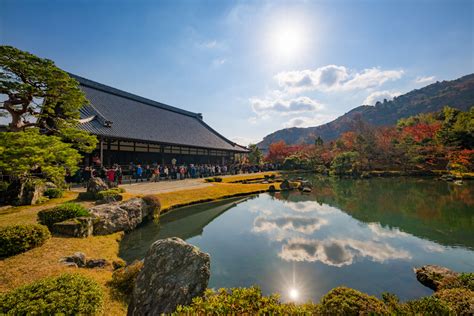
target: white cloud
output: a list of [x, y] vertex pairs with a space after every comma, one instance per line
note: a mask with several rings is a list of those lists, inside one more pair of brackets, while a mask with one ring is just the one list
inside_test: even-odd
[[223, 42], [215, 40], [210, 40], [206, 41], [198, 42], [197, 45], [199, 48], [212, 50], [217, 49], [224, 49], [226, 48], [226, 44]]
[[435, 76], [420, 76], [415, 79], [415, 81], [416, 83], [421, 84], [425, 84], [433, 82], [437, 79], [436, 78]]
[[253, 138], [243, 137], [238, 137], [240, 136], [232, 138], [231, 137], [231, 141], [232, 141], [240, 145], [247, 146], [250, 144], [254, 144], [258, 143], [258, 140]]
[[395, 91], [389, 91], [385, 90], [383, 91], [377, 91], [373, 92], [369, 95], [367, 97], [363, 102], [364, 105], [374, 105], [378, 101], [382, 102], [384, 99], [391, 100], [395, 97], [401, 95], [401, 92]]
[[284, 90], [291, 93], [314, 90], [327, 91], [335, 91], [361, 89], [372, 88], [380, 86], [386, 82], [399, 79], [404, 75], [404, 70], [382, 70], [377, 67], [365, 69], [359, 72], [350, 70], [343, 66], [333, 65], [328, 65], [312, 70], [306, 69], [306, 70], [282, 72], [274, 76], [277, 81], [279, 86]]
[[354, 259], [358, 257], [362, 257], [377, 262], [384, 262], [388, 260], [399, 259], [411, 259], [410, 253], [404, 250], [396, 249], [386, 243], [370, 241], [362, 241], [351, 239], [332, 239], [318, 240], [299, 238], [289, 240], [283, 247], [278, 256], [287, 261], [303, 261], [312, 262], [319, 261], [325, 264], [338, 267], [352, 264]]
[[253, 226], [253, 231], [260, 233], [261, 232], [269, 232], [274, 230], [291, 231], [299, 232], [305, 234], [312, 234], [323, 226], [328, 224], [328, 220], [313, 217], [293, 216], [284, 216], [272, 218], [269, 218], [265, 216], [259, 216], [255, 218]]
[[336, 117], [332, 115], [319, 114], [317, 114], [311, 117], [296, 117], [292, 118], [284, 124], [285, 129], [286, 128], [297, 127], [308, 127], [317, 126], [323, 124], [332, 120]]
[[307, 112], [311, 112], [323, 109], [323, 105], [316, 101], [308, 97], [303, 96], [287, 100], [281, 99], [280, 98], [274, 99], [268, 99], [251, 98], [250, 101], [253, 110], [256, 114], [260, 115], [265, 114], [270, 112], [277, 113], [286, 114]]

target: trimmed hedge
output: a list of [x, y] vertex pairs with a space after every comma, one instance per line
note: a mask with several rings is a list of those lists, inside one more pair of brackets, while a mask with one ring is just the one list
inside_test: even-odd
[[263, 296], [259, 287], [251, 287], [249, 288], [244, 288], [220, 289], [216, 292], [207, 288], [203, 297], [195, 297], [189, 306], [178, 306], [176, 310], [177, 314], [200, 315], [258, 315], [262, 314], [269, 315], [305, 315], [318, 314], [318, 304], [309, 303], [298, 305], [291, 303], [281, 303], [278, 295]]
[[51, 237], [49, 230], [44, 226], [36, 224], [31, 224], [29, 225], [17, 225], [0, 228], [0, 258], [7, 257], [21, 253], [42, 245]]
[[102, 290], [99, 284], [93, 280], [79, 274], [63, 274], [58, 277], [50, 278], [46, 278], [28, 285], [16, 289], [5, 294], [0, 294], [0, 314], [13, 315], [51, 315], [55, 314], [68, 315], [92, 315], [100, 313], [103, 309], [104, 295]]
[[386, 305], [380, 300], [373, 296], [371, 296], [353, 289], [345, 287], [337, 287], [328, 292], [321, 300], [320, 305], [320, 313], [326, 315], [348, 315], [371, 314], [389, 314], [389, 311]]
[[68, 219], [84, 216], [89, 216], [90, 214], [88, 210], [80, 204], [74, 203], [65, 203], [54, 208], [40, 211], [38, 214], [38, 219], [41, 224], [48, 226], [48, 228], [52, 228], [53, 224], [64, 221]]
[[54, 198], [59, 198], [63, 197], [64, 193], [64, 191], [58, 188], [49, 188], [45, 190], [44, 195], [45, 196], [51, 199]]
[[113, 201], [118, 201], [122, 200], [122, 197], [119, 191], [119, 190], [114, 189], [111, 189], [107, 190], [99, 191], [96, 196], [97, 201], [98, 200]]
[[131, 297], [136, 279], [144, 264], [142, 261], [135, 261], [129, 265], [125, 267], [120, 268], [113, 272], [112, 279], [109, 283], [109, 285], [127, 299]]
[[158, 197], [150, 194], [151, 195], [146, 195], [141, 198], [146, 202], [146, 203], [154, 208], [154, 213], [155, 215], [159, 215], [161, 210], [161, 203]]

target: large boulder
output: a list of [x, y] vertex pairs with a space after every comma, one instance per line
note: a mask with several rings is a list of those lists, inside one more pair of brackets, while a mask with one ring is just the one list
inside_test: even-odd
[[160, 315], [163, 313], [173, 313], [178, 305], [189, 305], [195, 296], [202, 296], [207, 287], [210, 274], [210, 258], [208, 254], [202, 252], [194, 246], [189, 244], [178, 238], [174, 237], [157, 241], [151, 246], [146, 255], [144, 261], [144, 266], [138, 275], [132, 295], [131, 302], [128, 309], [128, 315]]
[[8, 186], [6, 194], [8, 203], [12, 203], [18, 205], [30, 205], [37, 204], [42, 196], [46, 189], [44, 182], [39, 179], [29, 179], [22, 181], [18, 180], [14, 181]]
[[434, 265], [426, 265], [419, 268], [415, 268], [416, 277], [419, 282], [435, 291], [437, 291], [442, 284], [448, 279], [457, 278], [460, 274], [445, 267]]
[[124, 202], [105, 204], [92, 207], [90, 210], [91, 215], [95, 217], [96, 219], [94, 223], [94, 235], [105, 235], [120, 231], [128, 232], [136, 228], [139, 224], [153, 219], [155, 210], [156, 208], [145, 200], [141, 198], [134, 198]]
[[98, 192], [106, 190], [109, 188], [107, 184], [100, 178], [96, 177], [91, 177], [87, 184], [87, 193], [88, 193], [95, 196]]

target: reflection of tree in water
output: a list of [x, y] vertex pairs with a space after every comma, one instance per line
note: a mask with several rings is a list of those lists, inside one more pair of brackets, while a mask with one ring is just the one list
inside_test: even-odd
[[384, 226], [397, 227], [404, 231], [414, 235], [432, 240], [445, 245], [474, 248], [474, 195], [474, 183], [468, 182], [461, 186], [433, 179], [413, 178], [387, 178], [363, 180], [340, 179], [327, 177], [313, 179], [313, 193], [309, 196], [294, 192], [284, 198], [293, 202], [311, 199], [339, 208], [359, 220], [366, 222], [379, 222]]

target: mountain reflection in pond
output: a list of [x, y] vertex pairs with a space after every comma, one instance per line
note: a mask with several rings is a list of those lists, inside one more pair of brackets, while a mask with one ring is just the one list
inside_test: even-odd
[[178, 209], [162, 216], [159, 223], [150, 223], [126, 235], [120, 245], [120, 256], [128, 261], [143, 258], [150, 245], [157, 239], [175, 236], [185, 239], [211, 255], [211, 271], [210, 288], [259, 285], [265, 293], [280, 292], [284, 300], [288, 300], [288, 290], [294, 287], [300, 294], [300, 301], [311, 300], [316, 301], [333, 287], [344, 285], [378, 296], [383, 292], [392, 292], [404, 300], [429, 295], [431, 291], [417, 282], [412, 268], [426, 264], [439, 264], [458, 271], [474, 272], [474, 182], [466, 182], [462, 186], [430, 179], [401, 178], [358, 180], [319, 179], [313, 178], [313, 193], [284, 192], [254, 196], [250, 198], [227, 200]]

